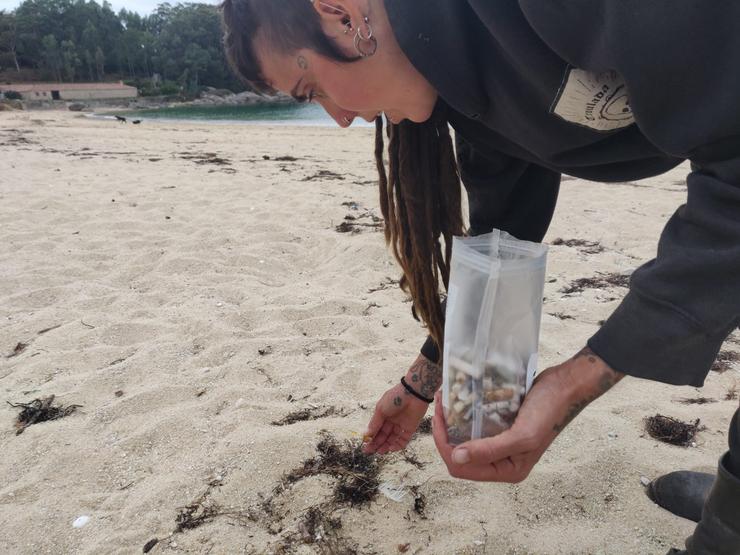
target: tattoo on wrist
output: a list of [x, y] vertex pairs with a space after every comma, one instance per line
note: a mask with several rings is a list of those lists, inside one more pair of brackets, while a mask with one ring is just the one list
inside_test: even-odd
[[[559, 433], [563, 431], [567, 426], [586, 406], [599, 397], [619, 381], [624, 375], [607, 367], [600, 370], [601, 374], [597, 385], [595, 391], [571, 404], [566, 415], [562, 421], [554, 425], [553, 430]], [[582, 349], [573, 359], [583, 356], [593, 357], [593, 353], [587, 348]], [[595, 358], [589, 362], [596, 362]]]
[[412, 384], [415, 390], [423, 396], [432, 399], [442, 383], [442, 367], [438, 364], [432, 362], [421, 356], [412, 366], [409, 371], [409, 376], [406, 380]]

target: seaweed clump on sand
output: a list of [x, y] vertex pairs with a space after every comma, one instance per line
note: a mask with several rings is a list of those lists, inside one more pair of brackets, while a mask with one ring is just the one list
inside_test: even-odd
[[317, 446], [318, 455], [304, 461], [302, 466], [293, 470], [285, 475], [280, 485], [276, 488], [278, 493], [287, 486], [307, 477], [323, 474], [331, 476], [337, 480], [333, 495], [335, 502], [355, 506], [369, 503], [378, 496], [380, 465], [374, 456], [363, 453], [361, 443], [348, 441], [339, 442], [329, 434], [325, 433]]
[[670, 444], [684, 447], [688, 447], [694, 440], [697, 432], [704, 428], [699, 426], [700, 420], [698, 419], [692, 423], [687, 423], [674, 418], [658, 414], [645, 419], [645, 428], [648, 434], [655, 439]]
[[606, 274], [600, 273], [595, 276], [587, 278], [580, 278], [572, 282], [568, 286], [561, 289], [562, 293], [568, 295], [582, 292], [586, 289], [605, 289], [609, 287], [629, 287], [630, 275], [614, 273]]
[[428, 435], [432, 433], [432, 420], [430, 416], [425, 416], [421, 421], [417, 429], [417, 433], [423, 435]]
[[304, 421], [315, 420], [332, 416], [346, 416], [347, 412], [342, 409], [338, 409], [334, 406], [322, 407], [318, 407], [314, 406], [292, 412], [280, 419], [271, 422], [272, 425], [279, 426], [291, 425], [297, 422]]
[[723, 373], [732, 368], [733, 364], [740, 361], [740, 356], [737, 352], [731, 351], [721, 351], [717, 356], [711, 368], [712, 371], [719, 373]]
[[35, 399], [29, 403], [7, 403], [13, 408], [23, 408], [17, 417], [15, 425], [17, 429], [16, 434], [19, 435], [28, 427], [37, 423], [59, 419], [70, 415], [83, 405], [70, 405], [66, 406], [58, 405], [53, 405], [55, 395], [51, 395], [47, 397]]

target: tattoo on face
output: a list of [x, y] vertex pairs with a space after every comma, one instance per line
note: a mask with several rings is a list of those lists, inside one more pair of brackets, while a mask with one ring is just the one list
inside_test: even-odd
[[297, 59], [297, 63], [300, 68], [304, 70], [308, 69], [308, 63], [304, 56], [300, 55], [299, 55]]
[[393, 402], [395, 406], [401, 406], [402, 402], [402, 401], [401, 397], [398, 396], [394, 398]]

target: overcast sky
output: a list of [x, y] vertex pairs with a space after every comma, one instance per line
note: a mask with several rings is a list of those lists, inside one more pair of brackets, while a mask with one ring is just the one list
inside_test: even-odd
[[[132, 11], [135, 11], [142, 15], [146, 15], [152, 12], [161, 1], [149, 0], [108, 0], [116, 14], [122, 8]], [[0, 0], [0, 10], [5, 10], [9, 11], [19, 6], [22, 0]], [[200, 3], [214, 4], [218, 4], [221, 0], [200, 0]], [[103, 0], [95, 0], [97, 3], [102, 5]], [[178, 3], [177, 0], [169, 2], [174, 5]]]

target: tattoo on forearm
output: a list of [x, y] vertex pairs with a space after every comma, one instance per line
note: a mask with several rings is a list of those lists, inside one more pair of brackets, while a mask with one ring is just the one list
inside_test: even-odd
[[297, 58], [297, 63], [300, 68], [304, 70], [308, 69], [308, 63], [304, 56], [300, 55]]
[[410, 380], [416, 390], [422, 395], [428, 398], [433, 398], [436, 392], [442, 384], [442, 367], [438, 364], [433, 363], [421, 357], [419, 358], [410, 369]]
[[[569, 409], [564, 419], [560, 422], [554, 425], [553, 430], [558, 433], [563, 431], [567, 426], [586, 406], [599, 397], [622, 379], [624, 375], [609, 368], [601, 369], [601, 374], [595, 391], [570, 405]], [[589, 358], [589, 362], [597, 362], [594, 354], [587, 346], [572, 358], [574, 359], [585, 356]]]

